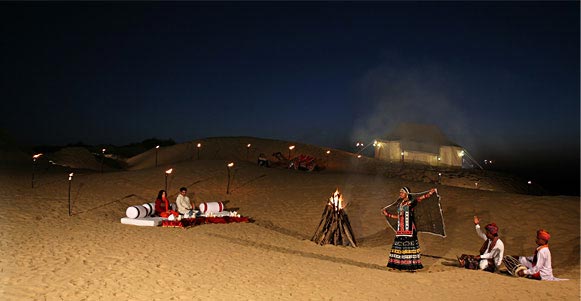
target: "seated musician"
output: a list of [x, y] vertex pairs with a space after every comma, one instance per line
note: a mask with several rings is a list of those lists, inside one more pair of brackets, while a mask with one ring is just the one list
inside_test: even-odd
[[483, 233], [480, 226], [478, 217], [474, 215], [474, 222], [477, 235], [483, 239], [484, 243], [481, 248], [479, 254], [481, 255], [472, 255], [462, 254], [458, 259], [460, 266], [470, 269], [478, 269], [491, 272], [497, 271], [502, 262], [504, 251], [504, 245], [498, 236], [498, 228], [495, 223], [491, 223], [485, 226], [485, 233]]
[[528, 269], [517, 272], [520, 277], [525, 276], [530, 279], [543, 280], [561, 280], [554, 277], [552, 272], [551, 259], [551, 254], [548, 246], [548, 242], [551, 236], [546, 230], [542, 229], [537, 231], [536, 243], [538, 247], [536, 249], [533, 256], [526, 257], [522, 256], [518, 257], [520, 263]]

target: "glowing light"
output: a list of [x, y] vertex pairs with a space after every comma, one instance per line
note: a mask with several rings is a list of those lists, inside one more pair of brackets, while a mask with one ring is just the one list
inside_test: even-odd
[[171, 168], [167, 170], [164, 172], [168, 175], [172, 173], [173, 172], [173, 168]]
[[441, 157], [437, 157], [437, 160], [440, 161], [441, 161]]
[[336, 210], [342, 209], [343, 207], [343, 200], [342, 196], [339, 192], [337, 188], [336, 191], [333, 193], [332, 197], [329, 198], [329, 205], [332, 205], [335, 209]]
[[459, 156], [462, 157], [465, 155], [464, 150], [463, 150], [459, 152]]
[[44, 154], [40, 153], [37, 153], [39, 154], [36, 154], [32, 156], [33, 160], [35, 160]]
[[247, 143], [247, 148], [250, 148], [251, 146], [250, 142], [248, 145]]
[[201, 143], [198, 143], [197, 146], [199, 149], [201, 147]]
[[532, 184], [532, 181], [528, 180], [530, 181], [526, 182], [530, 185]]
[[291, 145], [290, 147], [289, 145], [289, 150], [293, 150], [295, 147], [295, 145]]
[[363, 155], [358, 155], [357, 158], [361, 158], [362, 156]]
[[159, 149], [160, 146], [158, 145], [154, 148]]
[[401, 155], [402, 156], [404, 156], [404, 152], [402, 150]]
[[74, 173], [70, 173], [69, 176], [68, 180], [71, 181], [73, 176], [74, 176]]
[[104, 147], [102, 150], [102, 153], [105, 153], [106, 149]]
[[326, 153], [328, 155], [332, 152], [329, 150], [327, 150]]
[[438, 176], [441, 176], [442, 174], [443, 173], [438, 173]]
[[377, 146], [378, 142], [375, 140], [374, 139], [373, 145], [374, 147]]
[[227, 168], [230, 168], [234, 166], [234, 162], [230, 162], [227, 166], [229, 167]]

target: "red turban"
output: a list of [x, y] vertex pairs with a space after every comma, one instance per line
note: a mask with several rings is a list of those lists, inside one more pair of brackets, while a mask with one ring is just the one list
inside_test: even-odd
[[537, 238], [540, 239], [544, 240], [548, 242], [551, 236], [550, 235], [547, 231], [543, 229], [539, 229], [537, 232]]
[[487, 225], [486, 224], [485, 228], [490, 234], [494, 235], [498, 233], [498, 227], [495, 223], [491, 223]]

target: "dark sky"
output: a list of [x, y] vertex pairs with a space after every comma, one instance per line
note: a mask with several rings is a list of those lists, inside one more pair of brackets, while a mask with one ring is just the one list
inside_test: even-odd
[[563, 157], [571, 158], [578, 177], [580, 124], [580, 33], [579, 2], [451, 2], [160, 2], [0, 3], [1, 30], [2, 112], [0, 127], [23, 144], [66, 144], [80, 141], [91, 144], [124, 144], [154, 137], [181, 142], [216, 136], [251, 136], [297, 141], [325, 146], [344, 148], [358, 140], [369, 142], [383, 135], [401, 121], [436, 124], [453, 140], [481, 159], [519, 154], [527, 158], [541, 158], [549, 163]]

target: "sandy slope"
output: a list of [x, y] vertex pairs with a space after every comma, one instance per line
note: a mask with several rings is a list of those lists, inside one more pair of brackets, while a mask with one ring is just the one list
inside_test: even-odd
[[[191, 160], [184, 158], [182, 162], [102, 174], [78, 171], [71, 184], [73, 217], [68, 216], [68, 183], [66, 170], [57, 168], [43, 170], [34, 189], [30, 189], [30, 171], [28, 167], [0, 170], [0, 249], [0, 300], [228, 300], [236, 297], [245, 300], [299, 299], [350, 300], [411, 298], [460, 300], [509, 299], [534, 299], [579, 300], [579, 284], [580, 222], [578, 197], [543, 197], [484, 191], [445, 186], [439, 187], [448, 235], [444, 238], [420, 234], [425, 269], [417, 273], [393, 272], [384, 268], [393, 236], [379, 212], [380, 208], [394, 200], [401, 185], [408, 185], [415, 191], [429, 189], [429, 183], [390, 179], [380, 176], [325, 171], [316, 173], [257, 167], [249, 163], [239, 162], [234, 166], [231, 194], [226, 196], [226, 160]], [[473, 228], [472, 217], [476, 212], [484, 223], [492, 221], [497, 223], [509, 254], [533, 254], [535, 229], [542, 227], [552, 232], [551, 248], [555, 276], [572, 279], [565, 282], [540, 282], [497, 274], [465, 270], [453, 266], [455, 256], [462, 253], [477, 253], [481, 243]], [[227, 207], [254, 219], [255, 223], [200, 226], [188, 229], [126, 226], [118, 223], [128, 206], [153, 201], [158, 190], [164, 188], [164, 170], [173, 167], [175, 172], [167, 179], [172, 199], [180, 186], [188, 186], [197, 201], [228, 200]], [[347, 209], [360, 247], [317, 246], [309, 240], [319, 222], [325, 201], [336, 188], [340, 189], [349, 205]], [[237, 156], [246, 155], [242, 147]]]

